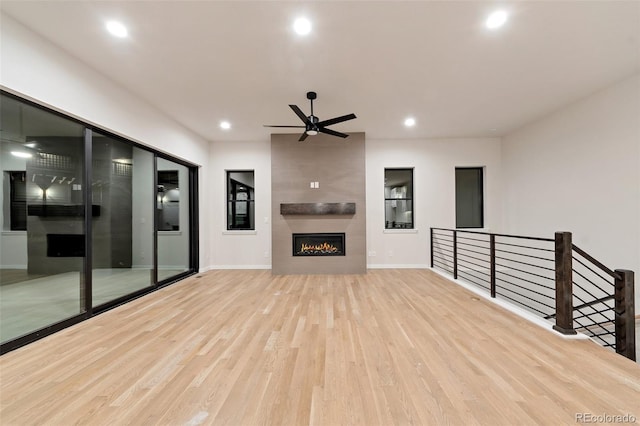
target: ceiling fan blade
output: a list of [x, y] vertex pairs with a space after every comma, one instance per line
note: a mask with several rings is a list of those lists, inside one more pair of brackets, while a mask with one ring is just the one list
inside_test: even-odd
[[322, 127], [331, 125], [346, 121], [357, 118], [355, 114], [351, 113], [353, 114], [350, 114], [322, 121], [317, 123], [317, 126]]
[[319, 127], [318, 130], [319, 132], [324, 133], [330, 135], [339, 137], [344, 138], [348, 137], [350, 135], [343, 133], [339, 132], [329, 129], [321, 127]]
[[306, 128], [306, 126], [301, 126], [283, 125], [263, 125], [263, 127], [281, 128]]
[[304, 141], [307, 137], [308, 135], [306, 131], [300, 136], [301, 137], [297, 140], [300, 141]]
[[302, 111], [298, 106], [294, 105], [289, 105], [290, 107], [296, 114], [305, 124], [309, 122], [308, 118]]

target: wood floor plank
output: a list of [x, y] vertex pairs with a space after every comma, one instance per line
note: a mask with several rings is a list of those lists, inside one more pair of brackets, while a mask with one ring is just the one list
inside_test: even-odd
[[475, 295], [428, 270], [373, 270], [363, 275], [312, 275], [274, 276], [268, 271], [222, 271], [200, 274], [119, 307], [63, 331], [0, 357], [0, 424], [5, 425], [274, 425], [506, 425], [575, 424], [577, 414], [633, 416], [640, 425], [640, 366], [589, 341], [565, 340]]

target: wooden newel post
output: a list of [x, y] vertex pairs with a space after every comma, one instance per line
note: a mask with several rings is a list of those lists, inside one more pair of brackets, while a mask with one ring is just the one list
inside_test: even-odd
[[615, 322], [616, 352], [636, 362], [635, 320], [634, 283], [634, 272], [629, 270], [623, 270], [619, 269], [615, 271], [616, 275], [615, 282]]
[[553, 328], [563, 334], [577, 334], [573, 327], [572, 279], [572, 234], [569, 232], [555, 232], [555, 281], [556, 323]]

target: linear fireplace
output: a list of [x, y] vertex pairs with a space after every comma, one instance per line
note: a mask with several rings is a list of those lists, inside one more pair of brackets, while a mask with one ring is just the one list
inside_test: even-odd
[[292, 236], [293, 256], [345, 256], [345, 233], [294, 233]]

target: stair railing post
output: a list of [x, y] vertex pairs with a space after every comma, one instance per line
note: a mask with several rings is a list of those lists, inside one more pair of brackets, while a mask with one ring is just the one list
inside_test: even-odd
[[430, 229], [430, 263], [432, 270], [434, 267], [434, 230], [432, 226]]
[[453, 269], [454, 279], [458, 279], [458, 269], [457, 248], [457, 232], [455, 229], [453, 232]]
[[573, 325], [572, 280], [572, 234], [569, 232], [555, 232], [555, 285], [556, 323], [553, 328], [563, 334], [576, 334]]
[[616, 352], [636, 362], [635, 320], [634, 291], [634, 271], [617, 269], [615, 281], [615, 303], [614, 307], [615, 315], [615, 326]]
[[490, 233], [490, 289], [491, 297], [494, 298], [496, 297], [496, 274], [495, 253], [496, 248], [495, 245], [495, 235]]

